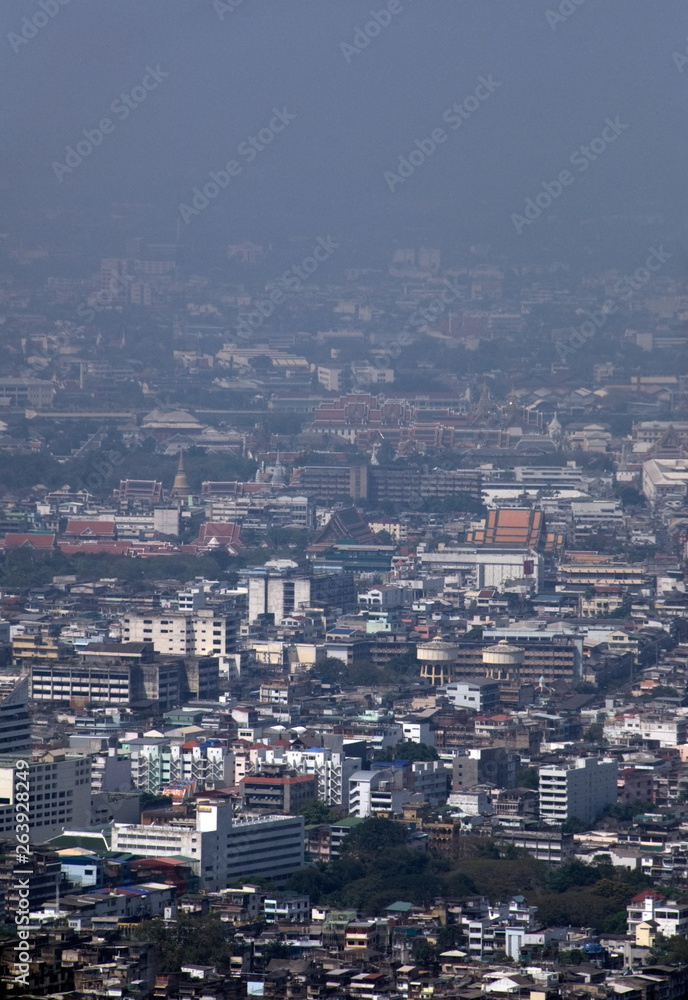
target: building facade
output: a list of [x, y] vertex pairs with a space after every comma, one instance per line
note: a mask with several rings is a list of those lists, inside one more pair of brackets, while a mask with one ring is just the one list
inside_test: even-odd
[[539, 769], [539, 796], [540, 818], [544, 823], [561, 824], [572, 818], [591, 824], [597, 819], [606, 806], [617, 802], [618, 761], [601, 758], [578, 758], [564, 765], [541, 765]]

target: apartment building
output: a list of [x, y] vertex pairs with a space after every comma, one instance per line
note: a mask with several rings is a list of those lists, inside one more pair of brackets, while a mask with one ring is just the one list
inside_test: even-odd
[[489, 784], [501, 788], [513, 788], [516, 783], [516, 755], [503, 746], [477, 747], [455, 754], [452, 763], [452, 790], [459, 791], [480, 784]]
[[184, 856], [192, 859], [204, 889], [216, 892], [239, 879], [255, 876], [282, 881], [304, 865], [304, 817], [263, 816], [254, 818], [234, 819], [231, 804], [202, 798], [197, 801], [195, 818], [174, 818], [151, 825], [114, 823], [112, 830], [112, 850], [133, 853], [149, 857]]
[[31, 698], [37, 702], [67, 703], [75, 707], [91, 704], [102, 705], [130, 705], [144, 700], [153, 702], [163, 711], [173, 708], [181, 702], [181, 677], [183, 673], [183, 663], [163, 661], [159, 662], [126, 664], [106, 663], [73, 663], [42, 665], [32, 665], [31, 670]]
[[144, 614], [130, 614], [122, 618], [122, 637], [124, 642], [140, 642], [151, 643], [156, 652], [169, 656], [223, 656], [237, 651], [238, 617], [234, 614], [219, 614], [209, 608], [200, 608], [191, 614], [169, 611]]
[[281, 893], [279, 894], [267, 894], [263, 902], [263, 912], [267, 923], [305, 923], [309, 921], [311, 912], [310, 897], [304, 894], [292, 893]]
[[604, 738], [613, 743], [629, 743], [635, 739], [657, 742], [660, 747], [674, 747], [688, 742], [687, 732], [688, 724], [686, 717], [669, 714], [664, 715], [636, 712], [621, 714], [604, 722]]
[[403, 787], [400, 773], [396, 773], [392, 769], [358, 770], [351, 777], [349, 783], [349, 815], [364, 818], [382, 813], [391, 817], [403, 815], [403, 804], [411, 798], [412, 793]]
[[685, 937], [688, 933], [688, 905], [674, 900], [668, 899], [661, 893], [653, 889], [645, 889], [633, 897], [627, 908], [627, 934], [634, 937], [639, 924], [654, 921], [658, 932], [669, 938], [675, 936]]
[[191, 782], [197, 791], [202, 791], [234, 784], [234, 756], [219, 739], [176, 741], [158, 737], [140, 737], [129, 740], [122, 745], [122, 751], [130, 760], [132, 785], [136, 790], [156, 794], [162, 791], [166, 786], [180, 782]]
[[343, 753], [326, 748], [314, 747], [303, 751], [292, 750], [286, 752], [285, 758], [292, 767], [304, 774], [313, 776], [315, 780], [315, 791], [318, 799], [332, 806], [339, 806], [348, 811], [349, 807], [349, 780], [355, 772], [361, 769], [362, 761], [361, 757], [347, 756]]
[[281, 572], [276, 570], [252, 569], [241, 573], [248, 582], [248, 615], [249, 623], [257, 622], [265, 614], [273, 615], [275, 623], [279, 623], [290, 614], [304, 608], [314, 607], [335, 608], [346, 612], [356, 604], [352, 573], [342, 572], [309, 576], [296, 575], [289, 571]]
[[478, 712], [489, 712], [497, 708], [500, 700], [500, 687], [497, 681], [484, 678], [472, 678], [448, 684], [446, 688], [447, 697], [456, 708], [468, 708]]
[[562, 824], [571, 819], [577, 819], [585, 823], [594, 823], [606, 806], [617, 802], [618, 761], [602, 758], [588, 757], [576, 759], [560, 765], [540, 765], [539, 770], [539, 795], [540, 817], [543, 822], [551, 824]]
[[279, 773], [271, 775], [264, 774], [245, 776], [239, 781], [242, 809], [272, 813], [296, 813], [305, 805], [316, 797], [316, 782], [313, 775], [292, 775]]
[[90, 644], [79, 652], [78, 660], [59, 663], [33, 664], [30, 669], [30, 699], [41, 702], [67, 703], [74, 707], [83, 707], [88, 704], [130, 706], [145, 701], [153, 702], [160, 711], [172, 709], [188, 698], [212, 698], [217, 696], [219, 684], [219, 666], [217, 657], [164, 658], [156, 656], [151, 643]]
[[0, 837], [15, 839], [17, 818], [17, 803], [24, 800], [16, 797], [26, 793], [25, 784], [29, 787], [28, 818], [30, 843], [42, 843], [60, 835], [67, 826], [89, 826], [91, 819], [91, 761], [89, 756], [61, 751], [51, 751], [27, 759], [29, 768], [18, 767], [17, 762], [20, 758], [15, 754], [0, 756]]
[[25, 676], [17, 681], [12, 680], [7, 688], [3, 688], [0, 698], [0, 756], [10, 753], [20, 754], [29, 750], [31, 744], [30, 723], [28, 708], [29, 690], [29, 677]]

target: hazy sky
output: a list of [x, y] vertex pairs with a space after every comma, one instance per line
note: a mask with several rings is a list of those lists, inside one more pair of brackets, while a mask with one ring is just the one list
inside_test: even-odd
[[[485, 241], [522, 252], [579, 238], [585, 218], [624, 248], [626, 222], [601, 224], [603, 216], [663, 214], [664, 221], [649, 225], [648, 236], [686, 224], [685, 166], [688, 149], [688, 61], [681, 73], [672, 54], [687, 52], [688, 6], [678, 0], [551, 0], [365, 0], [135, 0], [42, 0], [57, 13], [44, 24], [39, 0], [11, 0], [0, 8], [2, 148], [0, 167], [3, 226], [38, 209], [64, 206], [106, 217], [113, 201], [154, 201], [172, 230], [182, 201], [233, 158], [241, 168], [217, 198], [187, 225], [195, 240], [218, 228], [230, 237], [284, 238], [296, 233], [352, 232], [360, 239], [416, 231], [469, 242]], [[59, 183], [53, 165], [104, 118], [110, 118], [114, 129]], [[519, 236], [513, 217], [564, 169], [574, 179]], [[392, 191], [384, 172], [396, 171], [400, 154], [406, 156], [440, 127], [446, 138]], [[273, 121], [273, 107], [295, 117], [252, 159], [237, 152], [241, 143]], [[585, 170], [572, 164], [570, 155], [601, 135], [607, 117], [625, 126]], [[149, 66], [166, 74], [125, 119], [111, 110], [114, 100], [140, 86]], [[356, 29], [372, 22], [371, 10], [388, 26], [368, 28], [369, 45], [352, 51]], [[460, 127], [453, 129], [443, 115], [471, 97]], [[500, 83], [471, 110], [480, 77]], [[32, 33], [32, 17], [40, 26], [28, 41], [7, 38]]]

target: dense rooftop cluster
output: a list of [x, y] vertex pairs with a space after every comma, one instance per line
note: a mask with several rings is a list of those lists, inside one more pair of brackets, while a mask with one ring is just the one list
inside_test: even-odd
[[[248, 996], [284, 998], [476, 997], [679, 999], [688, 991], [688, 600], [687, 590], [688, 384], [678, 361], [687, 339], [685, 282], [675, 278], [660, 246], [651, 282], [634, 282], [620, 273], [575, 274], [563, 265], [516, 267], [481, 248], [446, 266], [435, 248], [397, 248], [381, 270], [340, 264], [340, 273], [278, 286], [279, 252], [246, 242], [226, 248], [228, 278], [201, 278], [175, 245], [132, 239], [94, 275], [63, 277], [68, 250], [26, 248], [8, 236], [2, 249], [0, 403], [0, 975], [6, 995], [74, 1000], [226, 1000]], [[28, 899], [30, 968], [22, 985], [12, 972], [22, 899]], [[15, 873], [18, 808], [26, 814], [31, 857], [20, 896]]]

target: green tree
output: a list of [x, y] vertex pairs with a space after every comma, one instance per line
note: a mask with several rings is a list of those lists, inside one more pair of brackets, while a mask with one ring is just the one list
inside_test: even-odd
[[414, 941], [413, 948], [413, 958], [415, 963], [427, 967], [435, 967], [437, 960], [437, 951], [425, 937], [419, 937]]
[[682, 936], [677, 935], [666, 938], [663, 934], [658, 934], [653, 947], [650, 952], [649, 958], [652, 963], [670, 964], [675, 963], [688, 964], [688, 939]]
[[563, 965], [571, 964], [572, 965], [581, 965], [585, 960], [585, 954], [583, 950], [574, 948], [574, 949], [563, 950], [559, 952], [559, 963]]
[[466, 632], [465, 638], [464, 636], [465, 641], [476, 642], [482, 642], [483, 638], [483, 627], [475, 626]]
[[411, 741], [402, 742], [393, 747], [386, 748], [383, 755], [380, 759], [383, 761], [406, 760], [413, 762], [424, 761], [435, 761], [439, 759], [439, 755], [435, 747], [424, 744]]
[[330, 684], [337, 683], [341, 680], [346, 670], [346, 666], [343, 661], [333, 657], [326, 657], [323, 661], [314, 667], [312, 673], [323, 683]]
[[382, 852], [392, 847], [405, 844], [409, 837], [408, 829], [401, 824], [384, 818], [375, 818], [371, 817], [354, 827], [343, 843], [342, 852], [346, 857], [360, 860], [369, 863], [376, 859]]
[[517, 770], [516, 777], [516, 782], [518, 787], [538, 790], [539, 786], [539, 773], [537, 767], [525, 767]]
[[153, 945], [159, 972], [175, 972], [184, 964], [215, 965], [223, 971], [229, 971], [229, 961], [233, 953], [232, 934], [227, 925], [221, 921], [217, 913], [206, 916], [180, 916], [172, 925], [158, 919], [144, 921], [131, 930], [135, 940], [145, 941]]
[[333, 816], [332, 812], [325, 802], [314, 799], [307, 803], [299, 810], [299, 814], [305, 817], [305, 825], [318, 825], [332, 821]]

